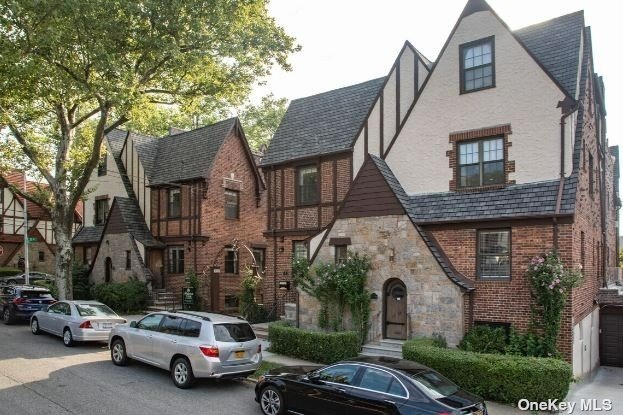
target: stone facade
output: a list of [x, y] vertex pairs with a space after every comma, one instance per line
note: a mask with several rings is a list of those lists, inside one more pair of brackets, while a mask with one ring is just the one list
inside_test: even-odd
[[[110, 282], [120, 283], [125, 282], [133, 278], [145, 281], [145, 276], [143, 270], [144, 266], [138, 256], [136, 246], [134, 241], [130, 234], [126, 233], [117, 233], [113, 234], [105, 234], [96, 257], [90, 276], [91, 283], [100, 284], [105, 282], [105, 269], [106, 259], [109, 258], [112, 262], [112, 270]], [[128, 269], [126, 258], [128, 250], [130, 253], [130, 266]]]

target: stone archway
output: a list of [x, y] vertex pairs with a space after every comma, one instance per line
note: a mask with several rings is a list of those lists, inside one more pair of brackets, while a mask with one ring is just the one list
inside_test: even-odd
[[407, 292], [406, 287], [403, 281], [396, 278], [385, 281], [383, 293], [383, 337], [393, 339], [406, 340], [408, 331], [407, 324], [408, 324], [407, 311]]

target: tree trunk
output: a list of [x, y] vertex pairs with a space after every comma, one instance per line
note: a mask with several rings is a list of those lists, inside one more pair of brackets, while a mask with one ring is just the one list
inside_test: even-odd
[[73, 227], [73, 214], [68, 215], [57, 212], [55, 207], [53, 215], [53, 226], [56, 242], [56, 255], [55, 259], [57, 280], [56, 281], [59, 299], [64, 300], [69, 300], [73, 299], [72, 277], [73, 251], [71, 243]]

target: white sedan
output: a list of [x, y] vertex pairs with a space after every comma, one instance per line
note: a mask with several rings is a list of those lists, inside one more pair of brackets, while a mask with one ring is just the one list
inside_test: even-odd
[[43, 331], [62, 337], [64, 345], [70, 347], [77, 341], [107, 341], [111, 330], [116, 324], [123, 324], [127, 322], [106, 305], [96, 301], [87, 301], [76, 300], [72, 301], [60, 301], [40, 311], [35, 312], [30, 319], [31, 332], [36, 335]]

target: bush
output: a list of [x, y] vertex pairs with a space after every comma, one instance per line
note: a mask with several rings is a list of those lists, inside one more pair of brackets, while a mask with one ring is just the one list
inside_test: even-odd
[[276, 353], [281, 354], [314, 362], [326, 364], [353, 357], [357, 355], [360, 349], [359, 335], [356, 331], [336, 332], [319, 332], [299, 329], [280, 322], [269, 324], [269, 340], [271, 344], [270, 351]]
[[458, 345], [458, 348], [462, 350], [483, 353], [494, 353], [503, 354], [507, 346], [506, 341], [506, 333], [503, 327], [492, 327], [485, 325], [477, 325], [468, 331]]
[[93, 285], [89, 280], [88, 276], [89, 272], [89, 267], [86, 265], [78, 263], [73, 265], [72, 274], [72, 278], [73, 300], [89, 300], [93, 298], [91, 294], [91, 290]]
[[149, 298], [149, 294], [146, 283], [134, 279], [124, 283], [105, 283], [96, 285], [92, 292], [95, 299], [107, 305], [117, 312], [127, 313], [140, 311], [144, 310], [148, 303]]
[[551, 399], [564, 399], [567, 394], [572, 377], [572, 367], [567, 363], [558, 359], [529, 357], [506, 355], [477, 353], [453, 349], [445, 349], [426, 344], [421, 341], [407, 341], [403, 347], [403, 355], [405, 359], [413, 360], [432, 368], [449, 378], [463, 388], [480, 395], [484, 398], [499, 402], [516, 404], [520, 399], [539, 402]]
[[8, 277], [16, 275], [23, 273], [23, 271], [19, 269], [10, 267], [0, 267], [0, 277]]
[[58, 290], [55, 283], [56, 282], [44, 280], [38, 280], [33, 282], [33, 285], [40, 287], [46, 288], [50, 291], [52, 296], [56, 299], [58, 299]]

